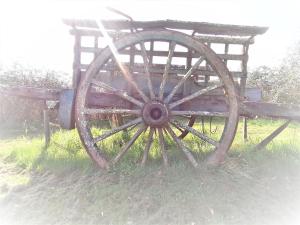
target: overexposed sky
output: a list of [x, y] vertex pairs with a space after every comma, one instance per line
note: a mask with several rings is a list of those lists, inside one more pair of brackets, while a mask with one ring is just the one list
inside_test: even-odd
[[73, 40], [68, 27], [61, 22], [61, 18], [121, 19], [121, 17], [105, 10], [105, 6], [110, 6], [118, 9], [130, 15], [136, 20], [148, 20], [169, 19], [245, 25], [270, 26], [267, 33], [256, 38], [256, 43], [250, 49], [249, 67], [254, 68], [261, 65], [275, 66], [279, 64], [281, 60], [295, 41], [300, 40], [300, 1], [292, 0], [203, 0], [181, 0], [165, 1], [154, 0], [150, 1], [142, 0], [136, 1], [132, 0], [88, 1], [12, 1], [0, 1], [0, 66], [6, 66], [16, 61], [27, 65], [71, 72], [73, 55]]

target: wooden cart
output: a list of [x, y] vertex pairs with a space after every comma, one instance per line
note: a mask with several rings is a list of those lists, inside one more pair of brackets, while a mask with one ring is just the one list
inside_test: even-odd
[[[288, 119], [286, 123], [275, 131], [261, 143], [260, 147], [264, 146], [287, 126], [290, 120], [300, 120], [299, 107], [266, 103], [261, 102], [261, 92], [257, 89], [246, 89], [248, 50], [250, 45], [254, 43], [254, 36], [265, 33], [267, 27], [242, 26], [168, 20], [160, 21], [137, 21], [125, 20], [96, 22], [91, 20], [64, 20], [64, 23], [70, 26], [75, 39], [73, 73], [73, 87], [67, 90], [50, 90], [26, 88], [11, 88], [1, 92], [28, 97], [59, 101], [59, 119], [62, 127], [68, 129], [77, 128], [82, 142], [91, 158], [102, 168], [107, 168], [119, 162], [122, 158], [134, 145], [139, 138], [145, 142], [142, 150], [140, 164], [145, 165], [153, 142], [157, 138], [164, 165], [168, 165], [170, 161], [169, 156], [174, 149], [167, 149], [174, 143], [193, 166], [197, 167], [200, 160], [201, 146], [187, 143], [185, 137], [190, 134], [194, 143], [203, 142], [210, 147], [208, 151], [207, 163], [216, 165], [223, 162], [235, 136], [240, 117], [253, 117], [257, 116]], [[223, 126], [221, 134], [213, 137], [202, 132], [193, 125], [198, 117], [214, 117]], [[128, 134], [128, 140], [117, 149], [110, 151], [102, 149], [102, 143], [121, 132]], [[102, 133], [93, 132], [93, 127], [105, 126], [104, 120], [115, 120], [109, 130]], [[246, 135], [246, 119], [244, 129]]]

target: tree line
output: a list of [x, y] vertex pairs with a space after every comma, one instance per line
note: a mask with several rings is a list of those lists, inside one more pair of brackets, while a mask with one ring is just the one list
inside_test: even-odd
[[296, 104], [300, 105], [300, 40], [290, 50], [280, 65], [273, 67], [262, 66], [257, 68], [249, 73], [248, 84], [249, 86], [258, 87], [262, 89], [263, 95], [263, 100], [267, 102], [283, 103]]

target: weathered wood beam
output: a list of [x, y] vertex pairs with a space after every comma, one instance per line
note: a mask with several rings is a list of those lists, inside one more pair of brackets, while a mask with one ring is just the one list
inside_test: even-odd
[[[240, 116], [252, 117], [251, 118], [256, 116], [269, 118], [273, 118], [293, 120], [300, 121], [300, 107], [283, 104], [266, 103], [258, 102], [253, 102], [245, 101], [240, 104]], [[174, 110], [197, 111], [205, 111], [215, 113], [221, 113], [228, 112], [228, 105], [226, 104], [225, 97], [221, 95], [204, 95], [194, 99], [187, 104], [180, 105]], [[99, 106], [106, 107], [110, 107], [131, 108], [130, 104], [117, 96], [112, 94], [104, 93], [93, 93], [88, 99], [89, 105]], [[183, 95], [174, 95], [174, 101], [181, 99]]]
[[278, 118], [292, 120], [300, 121], [300, 106], [291, 105], [285, 104], [265, 103], [261, 102], [256, 102], [246, 101], [241, 104], [241, 114], [243, 114], [251, 116], [255, 116], [271, 118]]
[[[205, 68], [200, 66], [199, 68], [194, 70], [193, 74], [195, 75], [214, 76], [218, 76], [215, 71], [210, 71]], [[162, 74], [164, 73], [164, 69], [158, 64], [150, 66], [149, 71], [150, 72], [153, 74]], [[169, 71], [170, 75], [171, 73], [176, 74], [185, 74], [188, 70], [184, 68], [176, 67], [174, 67], [172, 66]], [[143, 70], [142, 64], [134, 64], [134, 65], [131, 69], [132, 72], [135, 72], [144, 73], [144, 68]], [[231, 75], [232, 74], [234, 78], [238, 78], [243, 76], [243, 73], [241, 72], [235, 71], [231, 71]], [[103, 67], [103, 69], [110, 71], [112, 71], [116, 69], [110, 66]], [[81, 64], [81, 70], [85, 70], [87, 69], [89, 65], [87, 64]], [[125, 65], [127, 65], [126, 62]]]
[[[249, 36], [266, 33], [267, 27], [248, 26], [232, 25], [220, 24], [201, 22], [193, 22], [183, 21], [169, 20], [147, 21], [138, 21], [116, 20], [103, 20], [102, 23], [105, 28], [109, 30], [111, 29], [116, 30], [129, 30], [133, 28], [138, 29], [147, 29], [168, 28], [173, 29], [194, 30], [199, 33], [208, 34], [232, 35], [243, 36]], [[94, 20], [84, 20], [64, 19], [63, 22], [68, 25], [74, 27], [81, 27], [98, 28], [97, 22]]]
[[[244, 60], [245, 58], [245, 56], [240, 54], [217, 54], [221, 59], [232, 60]], [[203, 55], [195, 53], [191, 54], [187, 52], [174, 52], [173, 55], [173, 57], [177, 57], [188, 58], [186, 57], [198, 58]], [[146, 51], [147, 55], [156, 56], [163, 56], [167, 57], [169, 53], [168, 51]], [[135, 50], [131, 51], [130, 49], [124, 49], [126, 50], [122, 50], [119, 52], [120, 54], [129, 55], [132, 53], [136, 55], [141, 55], [142, 57], [142, 51], [140, 50]], [[97, 49], [93, 47], [82, 47], [80, 48], [81, 52], [99, 53], [102, 49]]]
[[[195, 35], [194, 38], [201, 41], [202, 42], [221, 43], [228, 44], [243, 44], [247, 43], [251, 44], [255, 43], [253, 38], [251, 39], [243, 37], [220, 36], [213, 35], [207, 36], [209, 35]], [[70, 35], [87, 36], [95, 36], [102, 37], [103, 35], [100, 30], [82, 29], [74, 29], [70, 30]], [[124, 32], [112, 31], [108, 31], [109, 36], [110, 36], [117, 39], [129, 34], [131, 32], [122, 31]]]
[[[75, 28], [69, 31], [71, 35], [86, 36], [94, 36], [103, 37], [103, 35], [101, 31], [100, 30], [90, 29]], [[127, 31], [107, 31], [108, 35], [112, 37], [117, 39], [123, 36], [130, 34], [130, 32], [129, 31], [125, 32]]]
[[243, 37], [220, 36], [215, 36], [195, 35], [197, 36], [193, 37], [202, 42], [218, 43], [231, 44], [243, 44], [247, 43], [252, 44], [254, 43], [254, 39], [253, 38], [249, 39], [247, 36], [247, 38]]
[[[194, 111], [199, 110], [215, 112], [224, 112], [228, 111], [228, 108], [223, 91], [221, 90], [214, 90], [208, 93], [198, 97], [179, 107], [182, 109], [190, 110]], [[138, 108], [130, 104], [130, 102], [126, 101], [120, 97], [113, 93], [106, 93], [92, 92], [88, 98], [88, 104], [91, 106], [112, 107], [123, 108], [132, 108]], [[173, 99], [177, 101], [183, 98], [182, 92], [181, 94], [176, 94]], [[252, 93], [247, 99], [256, 99], [257, 96]], [[138, 93], [133, 93], [132, 97], [139, 99]]]
[[34, 99], [41, 100], [51, 100], [58, 101], [61, 90], [62, 89], [47, 89], [43, 88], [23, 87], [6, 87], [0, 86], [0, 93], [1, 95], [12, 96], [17, 96], [21, 97]]

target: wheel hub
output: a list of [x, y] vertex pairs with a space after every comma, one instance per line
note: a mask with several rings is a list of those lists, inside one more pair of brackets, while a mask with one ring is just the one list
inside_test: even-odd
[[165, 125], [169, 120], [169, 112], [167, 107], [163, 103], [156, 101], [152, 101], [154, 102], [146, 103], [142, 111], [142, 116], [145, 123], [152, 127], [160, 127]]

